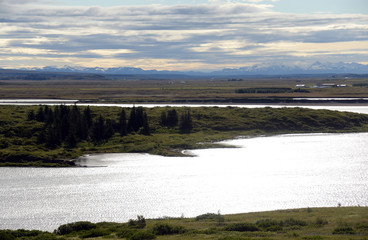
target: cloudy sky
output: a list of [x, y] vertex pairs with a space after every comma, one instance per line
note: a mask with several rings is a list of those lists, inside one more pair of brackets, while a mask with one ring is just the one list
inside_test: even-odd
[[116, 67], [139, 67], [145, 69], [172, 70], [215, 70], [229, 67], [234, 68], [259, 64], [309, 64], [316, 61], [325, 62], [356, 62], [368, 65], [368, 0], [362, 0], [185, 0], [103, 0], [0, 0], [0, 68], [15, 68], [53, 66]]

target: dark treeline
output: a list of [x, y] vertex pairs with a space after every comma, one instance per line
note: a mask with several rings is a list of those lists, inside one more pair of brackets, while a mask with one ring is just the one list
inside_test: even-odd
[[121, 110], [119, 120], [107, 119], [101, 115], [95, 116], [94, 115], [89, 107], [81, 109], [75, 105], [73, 107], [62, 105], [52, 108], [47, 106], [41, 106], [36, 113], [32, 109], [28, 114], [28, 120], [34, 120], [45, 123], [44, 127], [39, 135], [38, 140], [39, 143], [44, 143], [49, 147], [57, 147], [64, 143], [68, 147], [75, 147], [78, 142], [83, 141], [92, 141], [97, 144], [107, 140], [117, 133], [123, 136], [133, 132], [141, 134], [149, 135], [150, 133], [147, 116], [143, 109], [134, 107], [131, 111], [129, 119], [126, 118], [126, 114], [124, 109]]
[[177, 111], [174, 109], [170, 110], [166, 111], [168, 112], [162, 112], [161, 114], [160, 125], [164, 127], [173, 128], [179, 126], [179, 129], [181, 133], [190, 133], [193, 127], [192, 119], [189, 111], [186, 111], [182, 113], [180, 117], [180, 121], [179, 122], [179, 117]]
[[[106, 141], [115, 134], [123, 136], [133, 133], [146, 135], [150, 135], [151, 131], [147, 114], [142, 107], [132, 107], [128, 118], [125, 108], [121, 110], [117, 119], [107, 119], [103, 116], [92, 113], [90, 107], [80, 108], [75, 105], [71, 106], [60, 105], [52, 108], [46, 105], [39, 107], [38, 111], [31, 110], [28, 114], [28, 120], [33, 121], [44, 122], [44, 126], [39, 135], [37, 141], [41, 144], [46, 144], [46, 146], [52, 148], [60, 146], [64, 144], [67, 147], [72, 148], [76, 146], [78, 142], [85, 141], [91, 141], [98, 144]], [[179, 127], [180, 131], [187, 134], [192, 128], [192, 121], [189, 112], [182, 113], [180, 124], [178, 115], [175, 109], [166, 112], [162, 112], [160, 126], [170, 128]]]

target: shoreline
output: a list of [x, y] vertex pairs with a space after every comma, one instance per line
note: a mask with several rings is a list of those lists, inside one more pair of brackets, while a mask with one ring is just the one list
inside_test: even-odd
[[81, 168], [104, 167], [109, 167], [107, 166], [95, 166], [79, 165], [78, 162], [82, 158], [92, 155], [117, 154], [146, 154], [159, 156], [166, 157], [196, 157], [196, 155], [186, 154], [182, 152], [194, 150], [200, 150], [228, 148], [242, 148], [235, 145], [221, 143], [221, 142], [242, 139], [254, 138], [267, 137], [287, 135], [293, 134], [347, 134], [368, 133], [368, 131], [359, 132], [296, 132], [270, 133], [266, 133], [251, 135], [238, 135], [230, 136], [221, 139], [217, 141], [209, 142], [199, 142], [195, 143], [195, 147], [183, 149], [171, 149], [171, 154], [167, 155], [163, 154], [158, 154], [154, 152], [150, 151], [144, 152], [118, 152], [114, 151], [110, 152], [87, 152], [75, 158], [67, 159], [53, 160], [52, 163], [38, 161], [36, 162], [24, 162], [20, 163], [14, 162], [8, 162], [0, 163], [0, 168], [6, 167], [15, 168]]
[[114, 105], [112, 106], [121, 105], [162, 105], [166, 106], [173, 105], [173, 106], [180, 105], [206, 106], [209, 105], [218, 106], [216, 105], [227, 106], [257, 105], [292, 106], [298, 107], [299, 106], [368, 106], [368, 99], [364, 98], [343, 98], [324, 97], [312, 98], [282, 98], [276, 97], [274, 98], [252, 98], [221, 100], [188, 100], [166, 101], [118, 101], [120, 102], [100, 100], [98, 101], [90, 100], [56, 99], [30, 99], [26, 98], [22, 99], [19, 98], [15, 99], [0, 99], [0, 105], [55, 105], [59, 104], [72, 105], [89, 105], [87, 104], [96, 105]]
[[[173, 127], [161, 126], [160, 121], [160, 115], [167, 110], [162, 108], [146, 108], [152, 125], [152, 132], [146, 135], [135, 132], [122, 136], [115, 129], [110, 138], [97, 144], [89, 138], [74, 144], [74, 147], [70, 147], [64, 142], [52, 148], [47, 148], [44, 143], [38, 141], [37, 137], [44, 123], [34, 120], [27, 120], [27, 110], [37, 111], [38, 106], [3, 106], [4, 119], [10, 115], [17, 118], [9, 118], [3, 129], [1, 143], [3, 147], [1, 158], [0, 167], [77, 167], [76, 160], [85, 154], [106, 153], [145, 153], [164, 156], [186, 156], [181, 151], [188, 150], [232, 147], [225, 145], [221, 145], [221, 141], [245, 137], [258, 137], [264, 135], [295, 134], [300, 133], [337, 133], [368, 132], [368, 115], [350, 112], [307, 109], [308, 108], [240, 108], [236, 107], [222, 108], [198, 108], [194, 107], [190, 108], [195, 129], [189, 133], [180, 132], [179, 126]], [[91, 107], [95, 114], [104, 114], [116, 122], [120, 112], [120, 108], [98, 107]], [[23, 133], [26, 128], [30, 136], [26, 138], [16, 135], [17, 131]], [[176, 108], [179, 113], [187, 108]], [[19, 141], [24, 138], [23, 142]]]
[[[132, 219], [128, 221], [113, 221], [93, 223], [87, 220], [70, 223], [65, 223], [59, 226], [54, 230], [43, 229], [35, 227], [32, 229], [18, 229], [0, 228], [0, 234], [5, 232], [9, 234], [14, 234], [18, 236], [22, 234], [32, 233], [36, 235], [54, 237], [49, 239], [55, 239], [61, 237], [68, 240], [83, 238], [89, 233], [93, 237], [108, 237], [108, 239], [118, 239], [127, 238], [118, 234], [133, 232], [153, 232], [159, 240], [164, 235], [165, 239], [195, 239], [206, 239], [211, 236], [217, 237], [212, 239], [259, 239], [259, 235], [271, 237], [270, 239], [299, 239], [300, 236], [306, 236], [300, 239], [347, 239], [362, 239], [361, 237], [368, 236], [368, 228], [365, 217], [368, 213], [368, 206], [339, 206], [307, 207], [269, 210], [222, 214], [220, 212], [214, 213], [206, 213], [196, 216], [186, 217], [182, 216], [176, 217], [165, 216], [154, 218], [146, 218], [142, 215], [138, 215], [139, 219], [144, 220], [142, 227], [137, 227], [138, 220]], [[154, 231], [157, 225], [170, 227], [179, 226], [183, 231], [167, 234], [160, 234]], [[230, 229], [230, 227], [243, 226], [239, 224], [244, 224], [244, 226], [253, 226], [255, 230], [245, 229]], [[62, 232], [61, 231], [78, 225], [89, 227]], [[336, 229], [340, 229], [342, 225], [350, 227], [349, 231], [336, 232]], [[102, 234], [94, 236], [97, 232]], [[267, 223], [267, 225], [262, 225], [262, 223]]]

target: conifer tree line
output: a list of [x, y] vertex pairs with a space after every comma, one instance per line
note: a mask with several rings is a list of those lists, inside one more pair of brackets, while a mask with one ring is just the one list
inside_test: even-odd
[[173, 128], [178, 126], [179, 124], [179, 128], [182, 133], [190, 133], [193, 127], [192, 119], [189, 111], [186, 111], [180, 115], [180, 120], [179, 122], [179, 117], [177, 111], [174, 109], [171, 110], [166, 111], [168, 112], [162, 112], [161, 114], [160, 125], [166, 127]]
[[[53, 108], [46, 105], [39, 107], [38, 111], [31, 110], [28, 114], [28, 121], [34, 121], [43, 122], [44, 126], [39, 135], [37, 141], [42, 144], [46, 144], [46, 146], [51, 148], [63, 145], [71, 148], [76, 146], [78, 142], [85, 141], [92, 141], [96, 144], [106, 141], [116, 133], [121, 136], [125, 136], [129, 134], [134, 133], [146, 135], [150, 135], [151, 131], [148, 118], [146, 113], [142, 107], [132, 107], [129, 118], [123, 108], [120, 112], [118, 120], [112, 119], [107, 119], [101, 115], [93, 114], [89, 106], [81, 109], [77, 105], [70, 106], [62, 105], [58, 105]], [[181, 132], [189, 133], [192, 128], [192, 123], [190, 115], [188, 111], [182, 114], [179, 125], [179, 117], [175, 109], [166, 112], [162, 112], [160, 123], [161, 126], [170, 128], [179, 127]]]

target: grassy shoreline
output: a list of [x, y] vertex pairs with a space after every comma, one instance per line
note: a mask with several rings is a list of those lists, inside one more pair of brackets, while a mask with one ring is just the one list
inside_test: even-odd
[[180, 218], [165, 217], [158, 219], [146, 219], [142, 216], [125, 223], [102, 222], [98, 223], [84, 222], [71, 223], [62, 225], [52, 233], [33, 230], [0, 230], [0, 239], [7, 240], [26, 239], [33, 240], [56, 240], [89, 239], [93, 240], [102, 239], [125, 239], [129, 240], [170, 239], [190, 240], [195, 239], [234, 240], [299, 239], [304, 240], [327, 239], [368, 239], [368, 207], [343, 207], [308, 208], [281, 210], [223, 215], [219, 212], [202, 214], [194, 218]]
[[[76, 165], [69, 159], [75, 159], [85, 154], [102, 153], [147, 153], [166, 156], [182, 156], [181, 150], [213, 148], [221, 146], [217, 142], [224, 140], [233, 139], [239, 136], [255, 136], [295, 133], [335, 133], [368, 132], [368, 115], [354, 113], [323, 110], [315, 110], [303, 108], [258, 108], [252, 109], [232, 107], [221, 108], [217, 107], [166, 107], [142, 108], [148, 117], [150, 130], [150, 134], [142, 134], [138, 132], [133, 132], [123, 136], [118, 133], [113, 133], [109, 138], [102, 141], [96, 142], [89, 138], [76, 142], [72, 148], [65, 143], [50, 147], [44, 142], [38, 142], [46, 123], [34, 120], [27, 120], [27, 115], [31, 110], [36, 111], [40, 106], [8, 106], [2, 105], [0, 109], [0, 166], [41, 167], [70, 167]], [[190, 132], [182, 132], [178, 126], [162, 126], [160, 119], [161, 113], [176, 110], [179, 114], [190, 112], [193, 126]], [[120, 111], [125, 110], [128, 116], [133, 108], [107, 107], [91, 107], [92, 117], [94, 121], [100, 116], [111, 122], [118, 122]], [[79, 107], [81, 111], [87, 107]]]

